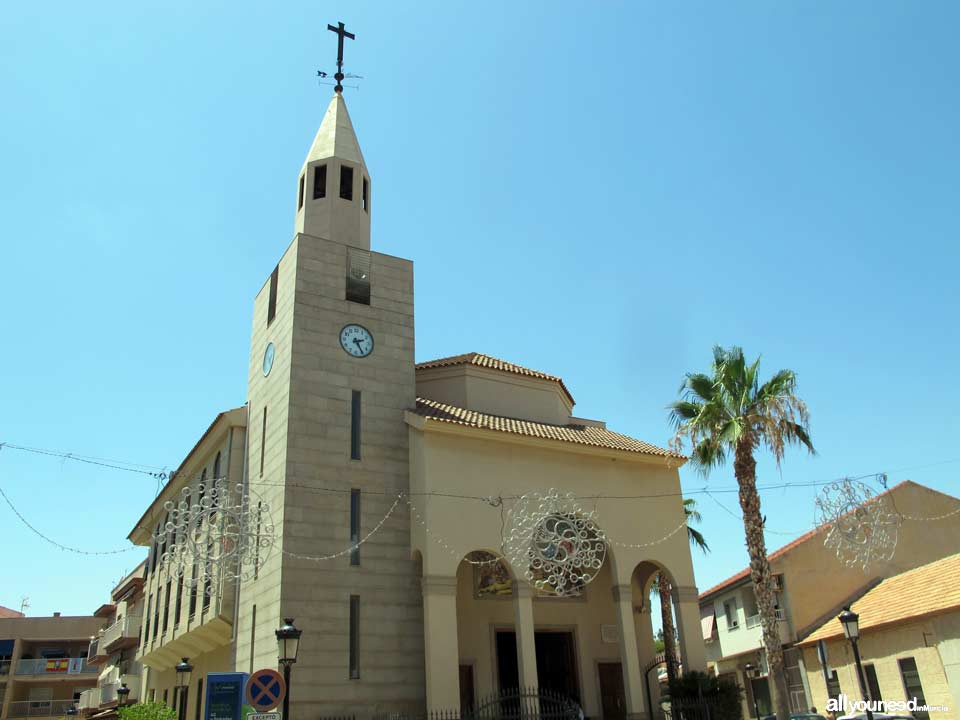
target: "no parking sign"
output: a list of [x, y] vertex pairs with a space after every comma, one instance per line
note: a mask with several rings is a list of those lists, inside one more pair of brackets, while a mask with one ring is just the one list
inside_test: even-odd
[[263, 713], [273, 709], [282, 704], [286, 691], [286, 686], [282, 675], [274, 669], [267, 668], [253, 672], [246, 683], [245, 696], [248, 703], [256, 712]]

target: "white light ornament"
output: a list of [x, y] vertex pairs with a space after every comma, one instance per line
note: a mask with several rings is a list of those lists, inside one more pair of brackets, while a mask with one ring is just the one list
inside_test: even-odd
[[823, 546], [835, 551], [837, 558], [848, 567], [858, 566], [864, 571], [873, 563], [887, 561], [893, 558], [897, 547], [901, 517], [889, 509], [887, 498], [880, 496], [875, 497], [869, 487], [857, 480], [845, 479], [826, 485], [815, 500], [818, 525], [829, 525]]
[[197, 501], [193, 502], [194, 487], [182, 488], [179, 502], [167, 501], [164, 506], [169, 518], [154, 539], [161, 554], [159, 564], [171, 576], [182, 579], [188, 587], [202, 586], [207, 594], [214, 593], [217, 579], [228, 581], [253, 579], [263, 566], [274, 544], [275, 534], [269, 507], [258, 495], [239, 484], [232, 487], [226, 477], [200, 483]]
[[594, 513], [583, 511], [573, 494], [562, 494], [553, 488], [543, 494], [531, 493], [520, 497], [510, 511], [507, 523], [507, 535], [504, 539], [504, 552], [513, 568], [538, 590], [546, 594], [564, 597], [580, 596], [584, 586], [593, 580], [603, 565], [606, 553], [606, 538], [594, 520]]

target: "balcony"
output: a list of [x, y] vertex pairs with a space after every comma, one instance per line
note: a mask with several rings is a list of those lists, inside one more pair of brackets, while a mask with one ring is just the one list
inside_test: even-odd
[[0, 676], [5, 676], [10, 673], [11, 665], [11, 660], [2, 660], [0, 663]]
[[108, 656], [104, 648], [104, 643], [102, 642], [102, 638], [92, 638], [88, 649], [87, 662], [94, 664], [100, 663], [106, 660]]
[[100, 642], [104, 649], [109, 652], [137, 646], [141, 622], [141, 616], [127, 616], [117, 621], [103, 632]]
[[81, 711], [87, 710], [94, 711], [99, 709], [100, 704], [101, 690], [98, 686], [84, 691], [80, 695], [78, 706]]
[[[761, 624], [760, 614], [756, 614], [746, 617], [746, 628], [749, 629], [755, 627], [759, 627]], [[778, 621], [782, 622], [786, 622], [786, 612], [781, 608], [775, 608], [775, 615]]]
[[19, 676], [29, 675], [40, 676], [47, 678], [54, 676], [66, 678], [70, 676], [81, 674], [96, 674], [99, 670], [84, 658], [41, 658], [39, 659], [22, 659], [17, 662], [15, 674]]
[[[121, 682], [113, 682], [102, 685], [98, 688], [100, 692], [100, 706], [115, 703], [118, 699], [117, 691], [121, 686]], [[140, 681], [138, 676], [127, 674], [123, 676], [123, 680], [130, 692], [127, 698], [126, 703], [134, 703], [140, 696]]]
[[39, 717], [60, 717], [65, 715], [67, 709], [76, 705], [72, 699], [70, 700], [22, 701], [16, 701], [9, 704], [8, 718]]

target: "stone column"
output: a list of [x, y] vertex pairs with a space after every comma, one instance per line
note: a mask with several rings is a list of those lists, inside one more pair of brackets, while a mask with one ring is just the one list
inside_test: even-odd
[[637, 643], [637, 634], [632, 596], [632, 588], [630, 584], [619, 584], [612, 587], [619, 628], [621, 665], [624, 678], [625, 701], [628, 720], [648, 718], [643, 677], [643, 669], [640, 664]]
[[423, 596], [426, 687], [426, 702], [428, 711], [460, 711], [458, 632], [456, 601], [457, 577], [437, 576], [425, 576], [422, 581]]
[[676, 611], [677, 631], [682, 663], [684, 672], [697, 671], [706, 672], [706, 655], [700, 620], [700, 611], [698, 599], [698, 591], [696, 587], [688, 586], [673, 588], [671, 592]]
[[538, 678], [535, 643], [535, 631], [532, 600], [533, 596], [533, 590], [531, 586], [521, 581], [513, 581], [513, 592], [514, 617], [517, 652], [519, 686], [525, 688], [537, 688], [539, 683]]

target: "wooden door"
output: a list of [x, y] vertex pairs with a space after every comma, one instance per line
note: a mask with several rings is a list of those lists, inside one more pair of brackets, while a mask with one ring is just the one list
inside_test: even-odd
[[626, 716], [624, 683], [621, 662], [616, 662], [598, 663], [601, 698], [601, 705], [603, 720], [625, 720]]

